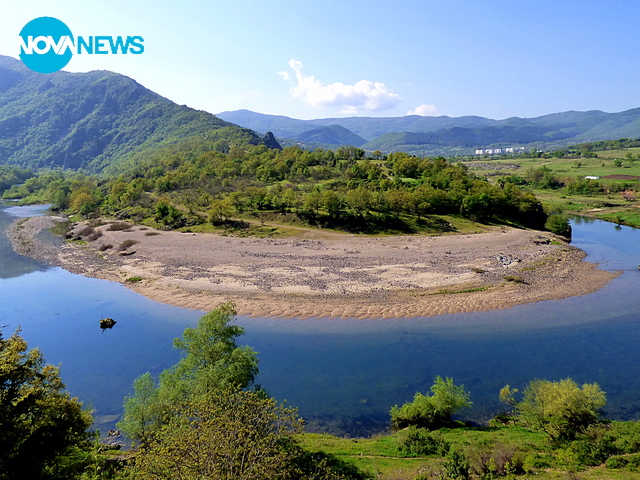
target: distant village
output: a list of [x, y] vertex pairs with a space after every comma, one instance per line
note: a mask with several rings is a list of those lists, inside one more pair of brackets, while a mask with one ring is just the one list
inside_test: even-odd
[[513, 154], [525, 151], [525, 147], [507, 147], [505, 148], [481, 149], [475, 149], [475, 155], [490, 155], [509, 154]]

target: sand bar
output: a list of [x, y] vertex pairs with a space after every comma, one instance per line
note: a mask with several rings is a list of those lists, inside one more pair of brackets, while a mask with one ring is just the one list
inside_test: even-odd
[[[40, 230], [51, 228], [61, 217], [33, 217], [16, 221], [7, 232], [16, 251], [82, 275], [116, 281], [155, 301], [208, 312], [227, 300], [235, 301], [239, 314], [266, 317], [307, 318], [311, 317], [402, 318], [502, 309], [543, 300], [554, 300], [591, 293], [603, 287], [620, 273], [602, 270], [583, 260], [587, 254], [549, 233], [511, 228], [496, 228], [486, 233], [467, 235], [365, 236], [309, 231], [293, 238], [242, 238], [211, 234], [164, 231], [133, 225], [127, 230], [109, 231], [109, 223], [96, 228], [99, 238], [85, 243], [68, 243], [58, 248], [42, 242], [36, 236]], [[133, 244], [124, 250], [117, 249], [124, 241]], [[87, 225], [79, 224], [73, 230], [78, 232]], [[130, 282], [131, 277], [140, 277], [142, 281]]]

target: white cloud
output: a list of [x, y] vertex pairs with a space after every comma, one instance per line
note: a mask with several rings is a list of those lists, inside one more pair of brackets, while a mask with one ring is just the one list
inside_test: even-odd
[[432, 105], [422, 104], [412, 110], [409, 110], [406, 115], [410, 115], [431, 116], [436, 115], [438, 112], [436, 106]]
[[[304, 75], [302, 71], [303, 65], [300, 61], [291, 59], [289, 63], [290, 68], [295, 72], [297, 84], [291, 88], [290, 92], [293, 97], [301, 99], [315, 107], [322, 107], [327, 106], [340, 107], [343, 114], [355, 114], [362, 110], [369, 111], [378, 111], [391, 109], [401, 101], [399, 96], [382, 83], [361, 80], [352, 85], [348, 85], [338, 82], [328, 85], [324, 85], [313, 75]], [[286, 80], [284, 72], [277, 72]]]
[[280, 71], [276, 73], [283, 78], [282, 79], [286, 81], [290, 80], [290, 76], [289, 72], [285, 71]]

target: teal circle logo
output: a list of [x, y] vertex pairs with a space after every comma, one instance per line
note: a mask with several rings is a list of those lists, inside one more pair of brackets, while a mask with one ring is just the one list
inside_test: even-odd
[[65, 23], [53, 17], [39, 17], [27, 23], [20, 32], [20, 58], [27, 67], [34, 71], [41, 73], [51, 73], [59, 71], [67, 65], [73, 56], [74, 40], [71, 31]]

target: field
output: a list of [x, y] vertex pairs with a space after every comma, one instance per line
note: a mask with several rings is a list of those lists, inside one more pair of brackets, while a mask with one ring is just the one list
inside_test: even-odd
[[573, 181], [584, 181], [586, 177], [595, 177], [589, 183], [600, 187], [602, 191], [595, 193], [577, 193], [568, 191], [566, 187], [553, 189], [532, 185], [527, 186], [545, 205], [549, 211], [588, 216], [630, 226], [640, 227], [640, 159], [640, 148], [628, 148], [619, 150], [607, 150], [595, 152], [596, 158], [574, 157], [522, 158], [504, 159], [479, 159], [468, 162], [470, 171], [480, 176], [486, 176], [492, 181], [496, 181], [500, 178], [515, 175], [528, 180], [534, 170], [544, 169], [565, 185]]
[[[434, 433], [455, 450], [465, 452], [470, 462], [472, 478], [538, 479], [542, 480], [553, 479], [606, 479], [623, 480], [640, 478], [640, 473], [633, 468], [607, 468], [605, 464], [591, 467], [581, 465], [571, 447], [552, 445], [543, 433], [529, 431], [523, 427], [501, 427], [444, 429]], [[298, 439], [304, 448], [314, 452], [321, 452], [349, 465], [353, 465], [370, 478], [400, 480], [437, 478], [446, 459], [443, 455], [416, 456], [402, 451], [401, 446], [407, 432], [401, 431], [393, 434], [363, 439], [346, 439], [323, 434], [302, 434]], [[523, 466], [515, 475], [493, 474], [486, 472], [483, 478], [478, 473], [492, 462], [499, 464], [506, 458]]]

